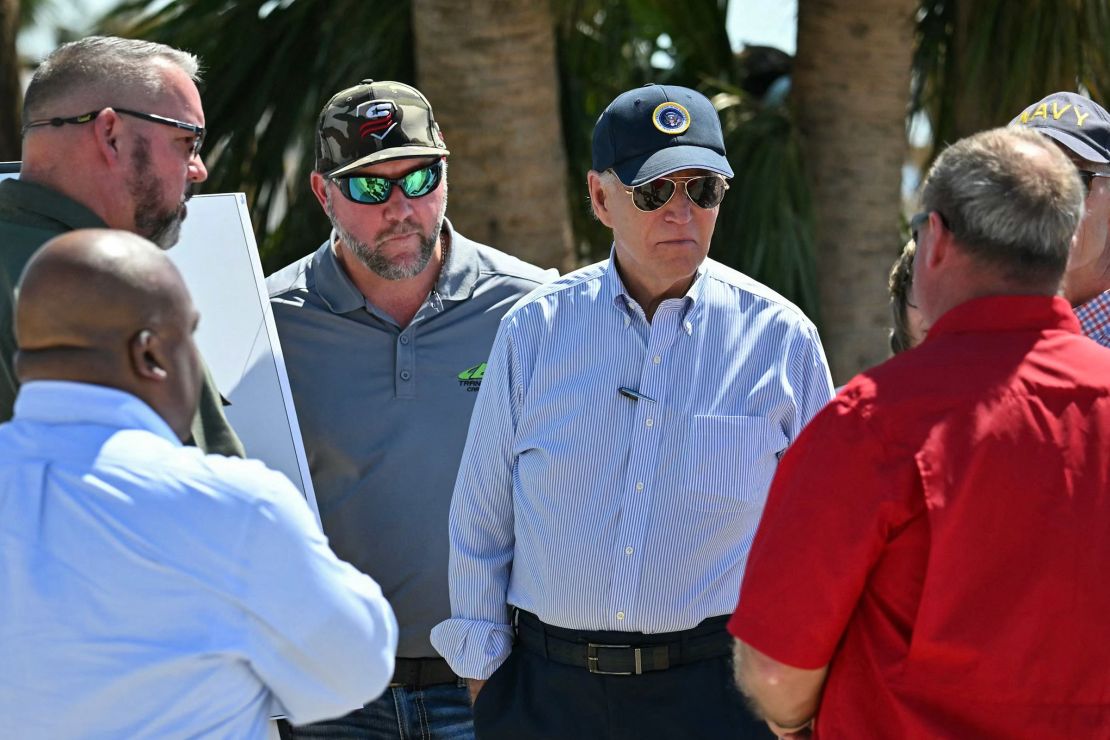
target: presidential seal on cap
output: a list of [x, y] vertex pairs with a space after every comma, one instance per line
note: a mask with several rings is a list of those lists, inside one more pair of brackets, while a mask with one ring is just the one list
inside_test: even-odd
[[399, 82], [364, 80], [359, 84], [339, 92], [328, 101], [318, 118], [315, 169], [327, 177], [336, 177], [374, 163], [409, 157], [444, 156], [449, 154], [427, 98], [415, 88]]
[[675, 135], [683, 133], [690, 127], [690, 116], [686, 108], [677, 103], [668, 101], [660, 104], [653, 113], [653, 118], [656, 128], [666, 134]]
[[593, 131], [592, 168], [600, 173], [611, 168], [624, 185], [636, 186], [682, 169], [702, 169], [732, 178], [733, 172], [727, 160], [719, 117], [711, 102], [702, 94], [684, 87], [651, 84], [621, 94], [603, 111]]
[[1055, 140], [1081, 159], [1095, 163], [1110, 164], [1110, 113], [1086, 97], [1070, 92], [1056, 92], [1031, 105], [1011, 121], [1009, 125], [1028, 127]]

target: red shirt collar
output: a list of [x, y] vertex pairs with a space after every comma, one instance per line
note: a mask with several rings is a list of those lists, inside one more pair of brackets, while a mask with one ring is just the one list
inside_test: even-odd
[[963, 303], [945, 313], [929, 330], [927, 340], [948, 334], [1027, 330], [1059, 330], [1077, 334], [1081, 333], [1079, 323], [1066, 299], [1056, 296], [1039, 296], [1008, 295], [978, 298]]

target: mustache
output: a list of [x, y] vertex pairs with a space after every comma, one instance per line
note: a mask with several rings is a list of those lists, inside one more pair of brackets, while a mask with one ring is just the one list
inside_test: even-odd
[[378, 239], [385, 239], [393, 237], [404, 236], [412, 234], [424, 235], [417, 223], [406, 220], [378, 233]]

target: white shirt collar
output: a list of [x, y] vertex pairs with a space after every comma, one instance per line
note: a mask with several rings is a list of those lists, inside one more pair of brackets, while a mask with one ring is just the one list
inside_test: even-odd
[[51, 380], [37, 380], [21, 385], [15, 404], [14, 419], [60, 424], [89, 423], [128, 429], [141, 429], [154, 433], [178, 445], [182, 443], [163, 418], [148, 405], [137, 397], [122, 390], [93, 384]]

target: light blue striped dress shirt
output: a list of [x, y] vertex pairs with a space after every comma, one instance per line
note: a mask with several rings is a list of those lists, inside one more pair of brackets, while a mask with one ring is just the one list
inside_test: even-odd
[[[831, 381], [817, 332], [798, 309], [763, 285], [708, 259], [685, 297], [663, 301], [650, 323], [625, 289], [611, 260], [566, 275], [522, 300], [502, 320], [474, 410], [452, 502], [450, 578], [452, 618], [433, 628], [432, 643], [462, 677], [487, 678], [511, 651], [510, 605], [535, 613], [543, 622], [564, 628], [655, 633], [683, 630], [734, 609], [745, 562], [780, 454], [831, 396]], [[618, 391], [622, 386], [643, 396], [635, 401]]]

